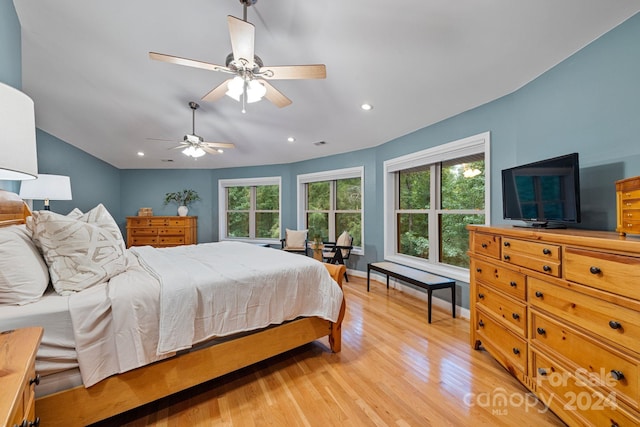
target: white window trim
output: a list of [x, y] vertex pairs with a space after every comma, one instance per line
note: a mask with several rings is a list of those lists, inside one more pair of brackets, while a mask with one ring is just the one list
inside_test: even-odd
[[248, 178], [234, 179], [224, 179], [218, 180], [218, 205], [219, 209], [218, 216], [219, 240], [234, 240], [249, 241], [255, 243], [259, 243], [270, 244], [279, 243], [280, 239], [268, 239], [230, 238], [226, 237], [227, 233], [226, 214], [226, 188], [231, 187], [245, 186], [278, 185], [279, 191], [279, 229], [282, 230], [282, 188], [280, 175], [273, 177]]
[[307, 174], [302, 174], [297, 176], [297, 228], [302, 230], [305, 226], [305, 205], [306, 199], [305, 184], [313, 182], [337, 180], [337, 179], [360, 178], [361, 182], [361, 205], [360, 209], [361, 215], [361, 246], [353, 249], [351, 254], [360, 255], [364, 255], [365, 240], [364, 229], [364, 222], [365, 218], [364, 211], [364, 165], [359, 167], [347, 168], [335, 170], [318, 172]]
[[[396, 176], [395, 172], [406, 169], [435, 163], [466, 156], [481, 153], [485, 153], [485, 207], [484, 211], [486, 224], [490, 224], [490, 181], [490, 131], [479, 134], [385, 161], [383, 165], [383, 198], [384, 202], [383, 217], [384, 259], [390, 261], [425, 270], [468, 283], [470, 279], [468, 269], [438, 263], [433, 261], [425, 260], [396, 253], [396, 242], [397, 226], [394, 213], [396, 204], [394, 198], [396, 194], [395, 188]], [[437, 231], [429, 229], [430, 235], [436, 235]]]

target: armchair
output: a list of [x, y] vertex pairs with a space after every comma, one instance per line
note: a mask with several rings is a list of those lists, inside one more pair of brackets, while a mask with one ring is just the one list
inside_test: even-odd
[[[351, 252], [353, 248], [352, 243], [353, 239], [346, 230], [344, 231], [335, 242], [324, 242], [323, 258], [324, 262], [331, 264], [340, 264], [345, 265], [345, 260], [349, 259]], [[345, 268], [344, 277], [348, 283], [348, 277]]]
[[293, 230], [285, 229], [285, 238], [281, 239], [281, 248], [286, 251], [296, 253], [300, 253], [306, 255], [308, 254], [308, 240], [307, 238], [308, 230]]

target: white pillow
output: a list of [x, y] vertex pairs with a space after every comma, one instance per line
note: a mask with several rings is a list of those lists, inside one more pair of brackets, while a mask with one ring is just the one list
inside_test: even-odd
[[44, 260], [30, 238], [30, 234], [24, 225], [0, 228], [0, 304], [12, 304], [23, 305], [38, 300], [44, 292], [49, 282], [49, 274]]
[[285, 235], [286, 243], [286, 248], [305, 248], [305, 241], [307, 236], [308, 230], [292, 230], [286, 229], [286, 237]]
[[78, 218], [62, 215], [47, 211], [33, 212], [33, 239], [40, 248], [46, 261], [54, 288], [59, 294], [64, 295], [80, 291], [96, 284], [104, 282], [126, 269], [125, 245], [119, 228], [105, 207], [101, 204]]
[[[336, 242], [336, 246], [344, 246], [346, 247], [351, 246], [352, 241], [351, 237], [347, 231], [343, 231], [343, 232], [338, 238]], [[342, 254], [345, 258], [348, 254], [348, 250], [342, 249]]]

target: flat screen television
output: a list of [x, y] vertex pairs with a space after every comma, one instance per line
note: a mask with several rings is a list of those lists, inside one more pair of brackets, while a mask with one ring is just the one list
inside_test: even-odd
[[560, 228], [566, 228], [567, 224], [580, 223], [580, 193], [578, 152], [562, 156], [539, 161], [502, 170], [503, 218], [509, 220], [517, 220], [524, 221], [523, 227]]

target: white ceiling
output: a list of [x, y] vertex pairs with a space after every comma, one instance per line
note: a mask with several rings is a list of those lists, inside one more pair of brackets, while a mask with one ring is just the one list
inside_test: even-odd
[[[248, 21], [256, 26], [256, 52], [267, 65], [327, 64], [327, 80], [276, 80], [270, 82], [294, 102], [281, 110], [265, 100], [249, 106], [243, 115], [240, 104], [227, 97], [210, 104], [199, 99], [229, 76], [225, 74], [154, 61], [147, 56], [152, 51], [224, 65], [231, 50], [226, 15], [242, 18], [243, 5], [237, 0], [13, 0], [22, 26], [23, 89], [35, 102], [37, 127], [119, 168], [217, 168], [286, 163], [376, 146], [515, 91], [640, 10], [638, 0], [406, 0], [262, 0], [248, 9]], [[196, 132], [208, 141], [234, 142], [237, 148], [215, 156], [208, 155], [195, 160], [169, 148], [176, 144], [148, 140], [155, 137], [178, 141], [191, 130], [190, 100], [202, 105], [196, 114]], [[363, 101], [375, 105], [369, 113], [359, 109]], [[287, 136], [295, 136], [296, 143], [287, 142]]]

